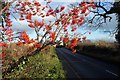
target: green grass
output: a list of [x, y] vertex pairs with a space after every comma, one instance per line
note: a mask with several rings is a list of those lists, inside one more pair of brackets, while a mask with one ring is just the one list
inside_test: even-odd
[[65, 79], [65, 75], [64, 71], [62, 67], [62, 65], [59, 60], [56, 54], [54, 47], [49, 46], [48, 48], [40, 52], [40, 53], [33, 56], [28, 57], [28, 61], [26, 62], [22, 61], [24, 62], [19, 65], [17, 65], [19, 66], [12, 71], [14, 72], [9, 73], [3, 77], [7, 78], [11, 78], [10, 79], [16, 78], [20, 79], [18, 78], [43, 78], [41, 79], [50, 78], [55, 80], [57, 79], [61, 79], [59, 78]]

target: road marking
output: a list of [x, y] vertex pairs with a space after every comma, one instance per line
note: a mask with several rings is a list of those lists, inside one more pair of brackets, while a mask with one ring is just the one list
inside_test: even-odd
[[114, 75], [114, 76], [118, 76], [118, 75], [108, 70], [104, 70], [107, 72]]

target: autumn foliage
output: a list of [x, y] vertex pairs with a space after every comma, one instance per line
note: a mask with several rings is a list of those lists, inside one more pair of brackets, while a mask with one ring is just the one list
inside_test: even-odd
[[[71, 7], [62, 6], [62, 5], [55, 8], [52, 8], [49, 4], [53, 2], [50, 0], [46, 1], [45, 0], [46, 5], [44, 5], [41, 3], [36, 1], [30, 2], [31, 1], [25, 2], [19, 2], [15, 1], [15, 5], [16, 6], [7, 8], [2, 14], [6, 14], [6, 16], [4, 16], [5, 20], [3, 23], [5, 24], [0, 27], [1, 35], [0, 47], [8, 47], [8, 44], [14, 42], [16, 42], [18, 46], [20, 46], [26, 44], [33, 44], [34, 48], [44, 48], [44, 46], [51, 44], [55, 44], [56, 41], [62, 41], [70, 48], [71, 48], [73, 53], [75, 53], [77, 51], [73, 48], [77, 45], [77, 41], [84, 40], [86, 39], [86, 37], [76, 36], [69, 36], [73, 34], [73, 35], [76, 34], [76, 30], [81, 26], [85, 20], [85, 16], [86, 18], [92, 10], [95, 9], [95, 4], [94, 6], [93, 2], [85, 3], [87, 2], [80, 2], [79, 5], [74, 6], [76, 7], [69, 8]], [[28, 34], [27, 31], [14, 31], [12, 27], [12, 21], [10, 17], [12, 13], [18, 14], [19, 16], [19, 21], [27, 21], [28, 25], [27, 27], [31, 28], [37, 34], [36, 39], [31, 39]], [[5, 53], [2, 52], [2, 54], [0, 54], [0, 57], [4, 58], [5, 57]], [[40, 20], [34, 20], [33, 17], [35, 16], [39, 17]], [[50, 18], [49, 17], [55, 18], [46, 22], [46, 18]], [[40, 34], [40, 32], [42, 33], [44, 34]]]

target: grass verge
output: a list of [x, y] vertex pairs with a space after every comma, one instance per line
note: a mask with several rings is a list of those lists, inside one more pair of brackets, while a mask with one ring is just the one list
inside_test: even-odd
[[20, 79], [18, 78], [31, 78], [29, 79], [34, 78], [32, 79], [36, 78], [40, 78], [44, 79], [48, 78], [55, 79], [65, 79], [65, 75], [64, 71], [62, 67], [62, 65], [59, 60], [56, 54], [54, 47], [50, 46], [47, 47], [47, 48], [43, 50], [38, 54], [28, 57], [27, 61], [28, 62], [24, 61], [18, 65], [15, 69], [12, 70], [12, 72], [5, 75], [4, 74], [4, 78], [14, 79], [16, 78]]

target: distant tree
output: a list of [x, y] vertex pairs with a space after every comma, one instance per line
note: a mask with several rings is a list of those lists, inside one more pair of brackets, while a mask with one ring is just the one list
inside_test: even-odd
[[[120, 44], [120, 12], [118, 14], [118, 23], [117, 34], [115, 36], [116, 39], [119, 44]], [[120, 10], [120, 1], [115, 3], [114, 2], [114, 7], [119, 6], [118, 10], [119, 9]]]
[[[103, 2], [95, 2], [96, 6], [97, 9], [95, 11], [91, 11], [96, 15], [92, 17], [93, 18], [89, 20], [90, 23], [94, 23], [94, 19], [95, 21], [96, 17], [99, 24], [97, 25], [98, 29], [101, 25], [101, 24], [106, 23], [106, 22], [108, 18], [110, 22], [112, 18], [110, 15], [111, 14], [116, 14], [118, 23], [118, 25], [116, 29], [112, 31], [105, 31], [108, 32], [111, 34], [116, 34], [115, 37], [119, 44], [120, 42], [120, 1], [116, 0], [113, 2], [115, 3], [111, 2], [105, 2], [107, 3]], [[107, 5], [111, 5], [113, 6], [109, 9], [105, 7]], [[101, 11], [102, 9], [102, 13]]]
[[115, 37], [119, 44], [120, 44], [120, 30], [118, 30], [118, 32]]

